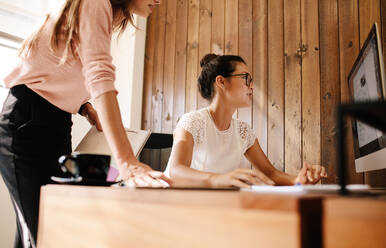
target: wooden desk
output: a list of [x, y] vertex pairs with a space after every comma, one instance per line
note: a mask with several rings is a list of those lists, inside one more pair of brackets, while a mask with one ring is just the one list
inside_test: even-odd
[[198, 190], [184, 190], [130, 189], [98, 187], [49, 185], [42, 188], [40, 207], [38, 242], [38, 248], [52, 247], [203, 247], [321, 247], [321, 198], [316, 196], [286, 195], [274, 195], [257, 193], [232, 191]]
[[357, 247], [386, 248], [386, 200], [384, 197], [376, 199], [368, 198], [351, 198], [347, 197], [343, 198], [339, 197], [335, 198], [325, 198], [323, 201], [324, 216], [323, 217], [323, 231], [324, 243], [326, 248], [333, 247], [346, 247], [348, 248]]

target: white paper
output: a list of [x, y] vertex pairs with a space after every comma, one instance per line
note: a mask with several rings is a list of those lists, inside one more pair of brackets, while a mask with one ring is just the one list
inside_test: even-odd
[[[252, 187], [248, 189], [242, 189], [243, 191], [247, 191], [263, 193], [338, 193], [341, 188], [339, 184], [317, 184], [315, 185], [307, 185], [285, 186], [278, 186], [256, 185], [252, 185]], [[369, 185], [363, 184], [350, 184], [346, 185], [346, 189], [350, 191], [356, 191], [360, 192], [363, 191], [367, 191], [370, 189]]]
[[[103, 132], [100, 132], [93, 126], [81, 141], [75, 150], [76, 151], [83, 153], [101, 154], [113, 156], [112, 155], [110, 148]], [[138, 157], [150, 135], [150, 131], [146, 130], [135, 130], [125, 129], [128, 138], [132, 147], [134, 154]], [[112, 165], [115, 165], [114, 159], [112, 159]]]

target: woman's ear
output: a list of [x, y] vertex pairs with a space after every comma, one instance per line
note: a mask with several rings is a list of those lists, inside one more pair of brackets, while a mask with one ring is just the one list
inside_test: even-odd
[[218, 75], [217, 77], [216, 75], [215, 83], [214, 83], [217, 88], [223, 90], [225, 89], [225, 79], [222, 75]]

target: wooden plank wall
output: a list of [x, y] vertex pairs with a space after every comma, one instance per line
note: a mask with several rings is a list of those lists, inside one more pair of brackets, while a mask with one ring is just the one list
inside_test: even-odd
[[[386, 0], [188, 0], [167, 0], [148, 18], [144, 79], [142, 127], [157, 132], [172, 133], [182, 114], [209, 105], [198, 93], [196, 80], [200, 72], [199, 61], [206, 53], [229, 54], [238, 54], [244, 58], [253, 74], [255, 86], [252, 105], [248, 108], [237, 110], [237, 117], [251, 124], [262, 148], [276, 168], [296, 175], [304, 162], [321, 164], [327, 168], [330, 177], [324, 182], [333, 183], [338, 182], [336, 164], [336, 141], [335, 108], [337, 104], [348, 100], [347, 76], [374, 21], [379, 24], [383, 46], [386, 46]], [[347, 134], [347, 166], [350, 172], [348, 176], [349, 183], [369, 183], [376, 186], [386, 186], [386, 170], [362, 174], [354, 173], [351, 125], [348, 121], [344, 127]]]

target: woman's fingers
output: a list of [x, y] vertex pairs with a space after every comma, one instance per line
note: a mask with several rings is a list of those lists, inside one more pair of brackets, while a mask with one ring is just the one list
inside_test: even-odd
[[264, 183], [268, 185], [275, 185], [274, 181], [273, 181], [263, 173], [261, 171], [257, 170], [251, 170], [252, 174], [253, 175], [258, 178]]
[[324, 167], [321, 167], [321, 176], [325, 178], [327, 177], [327, 175], [326, 171]]
[[236, 173], [233, 177], [234, 179], [239, 180], [249, 185], [256, 184], [263, 184], [263, 182], [256, 177], [252, 176], [251, 174], [243, 173]]
[[124, 181], [125, 186], [132, 187], [150, 187], [163, 188], [167, 186], [159, 180], [157, 179], [152, 178], [150, 175], [135, 175], [137, 176], [133, 176], [128, 179]]
[[234, 186], [241, 188], [250, 188], [250, 185], [239, 180], [239, 179], [234, 178], [232, 179], [231, 180], [231, 185]]
[[124, 186], [131, 187], [135, 187], [136, 185], [135, 181], [134, 183], [134, 178], [130, 178], [124, 181]]
[[319, 180], [321, 176], [321, 168], [323, 167], [316, 165], [315, 165], [313, 169], [314, 169], [314, 179], [317, 180], [315, 179]]
[[171, 183], [171, 180], [165, 176], [162, 172], [156, 171], [151, 171], [153, 170], [145, 172], [143, 175], [134, 176], [135, 178], [136, 186], [143, 187], [160, 187], [164, 188], [165, 187], [169, 187]]
[[130, 163], [130, 164], [126, 162], [122, 163], [120, 168], [120, 173], [119, 177], [125, 180], [125, 184], [129, 186], [136, 187], [134, 186], [143, 187], [169, 187], [173, 182], [161, 172], [152, 170], [148, 165], [138, 162]]
[[146, 182], [149, 181], [144, 178], [146, 177], [138, 176], [136, 177], [134, 177], [133, 181], [135, 182], [135, 186], [142, 187], [152, 186], [151, 185], [151, 181], [150, 183]]
[[97, 130], [101, 132], [102, 130], [103, 132], [102, 126], [98, 117], [98, 115], [96, 119], [96, 124], [95, 125]]
[[235, 170], [235, 172], [236, 172], [248, 175], [252, 177], [252, 182], [256, 182], [256, 184], [261, 184], [274, 185], [275, 183], [268, 177], [265, 174], [258, 170], [244, 169]]
[[144, 175], [144, 179], [148, 184], [148, 186], [153, 187], [162, 188], [167, 187], [166, 185], [162, 183], [159, 179], [156, 179], [148, 175], [146, 175], [145, 177]]
[[306, 177], [308, 181], [312, 183], [313, 182], [312, 171], [309, 169], [307, 169], [306, 173]]
[[169, 178], [163, 173], [158, 171], [152, 171], [154, 170], [150, 171], [149, 172], [149, 173], [152, 177], [157, 179], [159, 181], [165, 186], [169, 186], [172, 185], [172, 180]]
[[97, 112], [89, 103], [85, 109], [85, 115], [90, 124], [93, 126], [95, 125], [98, 131], [102, 131], [102, 126], [99, 119]]

